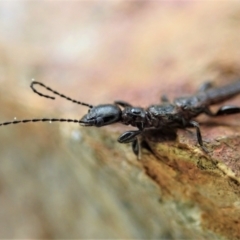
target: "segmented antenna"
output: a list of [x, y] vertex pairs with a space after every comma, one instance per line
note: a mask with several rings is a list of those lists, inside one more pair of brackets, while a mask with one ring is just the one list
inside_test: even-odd
[[64, 95], [54, 90], [40, 82], [34, 81], [33, 80], [30, 86], [33, 91], [34, 92], [40, 96], [43, 97], [53, 99], [54, 99], [56, 98], [48, 95], [46, 95], [41, 93], [37, 91], [34, 87], [34, 85], [39, 85], [43, 87], [49, 91], [65, 99], [77, 104], [89, 107], [90, 108], [91, 108], [94, 106], [83, 102], [82, 102], [72, 99], [71, 98]]
[[0, 123], [0, 126], [3, 126], [13, 124], [25, 123], [32, 122], [50, 122], [48, 123], [57, 122], [66, 122], [81, 123], [85, 123], [85, 122], [75, 119], [66, 119], [62, 118], [58, 119], [54, 118], [44, 118], [40, 119], [31, 119], [17, 120], [6, 122]]

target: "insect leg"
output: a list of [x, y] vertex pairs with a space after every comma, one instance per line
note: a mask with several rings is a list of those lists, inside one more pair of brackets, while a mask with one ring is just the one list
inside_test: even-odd
[[124, 101], [118, 100], [119, 101], [114, 101], [114, 103], [122, 107], [131, 107], [132, 105]]
[[213, 86], [212, 82], [208, 82], [210, 81], [203, 83], [198, 90], [198, 92], [203, 92], [207, 90], [208, 90], [213, 87]]
[[208, 152], [208, 150], [204, 147], [202, 138], [199, 124], [195, 121], [189, 121], [189, 124], [195, 128], [196, 130], [197, 138], [198, 142], [202, 149], [206, 152]]
[[138, 142], [136, 138], [132, 143], [132, 149], [134, 153], [134, 154], [138, 156], [139, 148]]
[[232, 106], [222, 106], [217, 112], [215, 115], [216, 116], [224, 115], [233, 114], [240, 113], [240, 107]]
[[141, 158], [141, 141], [139, 137], [137, 137], [132, 143], [132, 149], [135, 155], [136, 155], [139, 161]]
[[118, 138], [118, 142], [121, 143], [125, 143], [134, 142], [132, 141], [136, 140], [137, 135], [138, 135], [143, 131], [138, 130], [136, 131], [128, 131], [124, 133]]
[[228, 105], [220, 107], [218, 111], [215, 113], [211, 112], [210, 109], [206, 108], [204, 111], [206, 114], [212, 117], [226, 115], [235, 114], [240, 113], [240, 107], [234, 106], [226, 106]]
[[169, 100], [166, 95], [162, 95], [161, 98], [161, 102], [164, 103], [168, 103], [169, 101]]

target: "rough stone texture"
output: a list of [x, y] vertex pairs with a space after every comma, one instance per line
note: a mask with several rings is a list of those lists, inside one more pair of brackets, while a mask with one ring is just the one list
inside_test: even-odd
[[[178, 130], [176, 134], [168, 135], [153, 133], [144, 135], [151, 150], [143, 149], [142, 161], [137, 161], [129, 145], [118, 144], [116, 139], [127, 127], [116, 125], [103, 128], [83, 128], [73, 124], [30, 124], [2, 127], [0, 135], [0, 238], [93, 238], [196, 239], [240, 239], [240, 163], [239, 159], [240, 133], [239, 116], [235, 115], [212, 119], [205, 116], [199, 117], [203, 138], [210, 153], [205, 155], [197, 145], [194, 130]], [[78, 118], [86, 112], [86, 108], [72, 104], [58, 98], [54, 101], [41, 98], [30, 91], [29, 82], [34, 78], [71, 97], [93, 104], [110, 102], [120, 99], [143, 106], [158, 102], [162, 93], [172, 98], [193, 93], [203, 82], [210, 79], [218, 85], [225, 84], [239, 76], [240, 66], [240, 4], [236, 2], [190, 2], [174, 1], [170, 3], [153, 1], [67, 2], [0, 2], [0, 67], [1, 121], [35, 117], [69, 117]], [[240, 105], [238, 97], [230, 100], [227, 104]]]

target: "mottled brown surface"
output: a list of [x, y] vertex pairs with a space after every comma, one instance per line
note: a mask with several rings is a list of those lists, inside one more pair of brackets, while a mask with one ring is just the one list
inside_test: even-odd
[[[72, 124], [49, 124], [43, 123], [1, 127], [0, 139], [0, 238], [68, 238], [177, 239], [240, 239], [240, 148], [240, 133], [239, 115], [211, 119], [205, 116], [198, 117], [206, 147], [211, 151], [207, 156], [197, 145], [195, 131], [178, 130], [174, 137], [155, 134], [145, 135], [151, 151], [143, 149], [142, 161], [137, 162], [130, 146], [117, 143], [116, 138], [128, 128], [118, 125], [102, 128], [85, 128]], [[204, 1], [192, 2], [124, 1], [12, 2], [2, 1], [0, 5], [0, 67], [1, 121], [35, 117], [66, 117], [80, 118], [88, 109], [57, 98], [53, 101], [41, 98], [31, 92], [29, 85], [32, 77], [73, 98], [93, 104], [112, 102], [119, 99], [143, 106], [159, 102], [161, 94], [167, 94], [170, 99], [195, 92], [203, 82], [210, 79], [218, 85], [226, 84], [240, 75], [240, 4], [236, 2], [212, 2]], [[240, 96], [227, 103], [240, 106]]]

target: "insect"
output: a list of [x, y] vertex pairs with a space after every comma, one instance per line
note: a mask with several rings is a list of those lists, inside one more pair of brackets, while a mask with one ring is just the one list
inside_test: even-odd
[[30, 86], [34, 93], [38, 94], [39, 96], [51, 99], [55, 99], [55, 97], [44, 94], [36, 90], [35, 86], [38, 85], [44, 88], [50, 92], [58, 96], [77, 104], [85, 106], [89, 108], [88, 113], [80, 119], [48, 118], [16, 120], [13, 121], [0, 123], [0, 126], [23, 123], [34, 122], [69, 122], [78, 123], [83, 126], [93, 126], [100, 127], [120, 122], [125, 125], [131, 125], [137, 129], [124, 132], [118, 139], [118, 143], [132, 143], [133, 152], [140, 158], [140, 146], [141, 144], [139, 138], [144, 131], [148, 129], [160, 129], [171, 128], [175, 129], [180, 128], [194, 127], [196, 130], [196, 134], [198, 143], [203, 150], [207, 153], [207, 149], [204, 147], [199, 124], [199, 123], [192, 119], [203, 113], [213, 117], [224, 115], [240, 113], [240, 107], [224, 105], [218, 111], [214, 113], [208, 108], [214, 104], [220, 103], [233, 97], [240, 93], [240, 80], [238, 80], [222, 87], [214, 88], [210, 82], [205, 83], [194, 95], [186, 97], [181, 97], [174, 99], [172, 103], [171, 103], [166, 96], [162, 96], [161, 103], [152, 105], [147, 108], [136, 107], [124, 101], [116, 101], [112, 104], [102, 104], [95, 106], [75, 100], [60, 93], [52, 89], [41, 82], [33, 81]]

